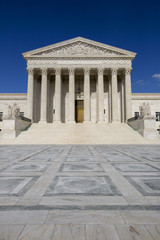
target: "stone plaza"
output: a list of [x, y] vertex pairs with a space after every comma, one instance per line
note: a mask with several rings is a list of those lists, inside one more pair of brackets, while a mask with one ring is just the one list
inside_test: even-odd
[[22, 240], [41, 239], [53, 240], [57, 239], [62, 240], [101, 240], [105, 239], [110, 240], [129, 240], [133, 239], [154, 240], [159, 240], [160, 236], [160, 166], [159, 145], [20, 145], [0, 145], [0, 168], [0, 239]]

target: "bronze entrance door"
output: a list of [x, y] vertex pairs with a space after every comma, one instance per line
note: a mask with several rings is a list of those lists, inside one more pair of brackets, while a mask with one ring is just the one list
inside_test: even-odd
[[75, 121], [78, 123], [82, 123], [84, 120], [84, 101], [82, 100], [76, 100], [75, 103]]

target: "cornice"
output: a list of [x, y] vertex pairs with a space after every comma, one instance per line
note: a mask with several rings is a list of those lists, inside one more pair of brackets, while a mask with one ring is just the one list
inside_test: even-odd
[[27, 100], [27, 93], [0, 93], [0, 100]]
[[160, 100], [160, 93], [132, 93], [132, 100]]
[[35, 55], [41, 53], [39, 52], [43, 52], [58, 48], [62, 47], [62, 48], [68, 45], [80, 42], [85, 44], [89, 44], [93, 46], [94, 47], [98, 47], [115, 52], [117, 52], [123, 55], [130, 56], [134, 59], [134, 58], [136, 55], [136, 53], [119, 48], [115, 47], [102, 43], [91, 40], [84, 38], [80, 37], [76, 37], [78, 38], [75, 38], [61, 42], [44, 47], [40, 48], [30, 51], [21, 54], [23, 55], [25, 59], [29, 57], [31, 57], [31, 55]]
[[105, 56], [94, 56], [90, 57], [86, 56], [58, 56], [59, 57], [55, 56], [56, 57], [52, 56], [46, 56], [48, 57], [40, 56], [32, 56], [28, 57], [25, 57], [26, 61], [31, 60], [131, 60], [131, 62], [134, 58], [130, 56], [122, 56], [124, 57], [116, 56], [107, 57]]

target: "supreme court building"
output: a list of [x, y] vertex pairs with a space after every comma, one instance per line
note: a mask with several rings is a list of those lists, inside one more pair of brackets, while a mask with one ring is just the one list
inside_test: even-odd
[[149, 102], [152, 114], [160, 114], [160, 94], [131, 94], [131, 82], [132, 62], [136, 55], [136, 53], [128, 51], [90, 40], [81, 37], [77, 37], [66, 41], [23, 53], [23, 55], [27, 63], [28, 79], [28, 90], [27, 94], [0, 94], [0, 112], [5, 114], [8, 104], [15, 102], [20, 106], [22, 113], [36, 123], [41, 122], [51, 123], [58, 122], [66, 123], [99, 122], [125, 122], [139, 112], [139, 106], [144, 102]]
[[27, 62], [28, 78], [28, 97], [27, 101], [28, 117], [35, 122], [43, 121], [44, 122], [91, 122], [100, 122], [105, 121], [109, 122], [120, 121], [124, 122], [125, 121], [132, 116], [131, 109], [131, 77], [132, 61], [136, 54], [132, 52], [127, 51], [89, 40], [79, 37], [74, 39], [24, 53], [23, 55]]

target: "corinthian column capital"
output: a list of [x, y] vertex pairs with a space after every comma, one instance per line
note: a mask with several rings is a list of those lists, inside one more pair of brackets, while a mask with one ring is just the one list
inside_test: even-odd
[[91, 74], [90, 73], [90, 68], [84, 68], [83, 71], [84, 69], [84, 74], [87, 75]]
[[48, 71], [48, 69], [46, 68], [42, 68], [41, 71], [42, 76], [43, 75], [47, 75]]
[[33, 76], [34, 72], [34, 68], [27, 68], [28, 75], [29, 75]]
[[103, 75], [104, 73], [104, 68], [98, 68], [97, 71], [98, 75]]
[[75, 69], [73, 68], [69, 68], [68, 71], [69, 71], [69, 75], [74, 75], [75, 71]]
[[112, 68], [111, 71], [112, 76], [113, 75], [117, 75], [117, 68]]
[[132, 68], [126, 68], [124, 69], [125, 75], [130, 75], [132, 70]]
[[55, 68], [55, 75], [60, 75], [61, 73], [61, 69], [59, 68]]

